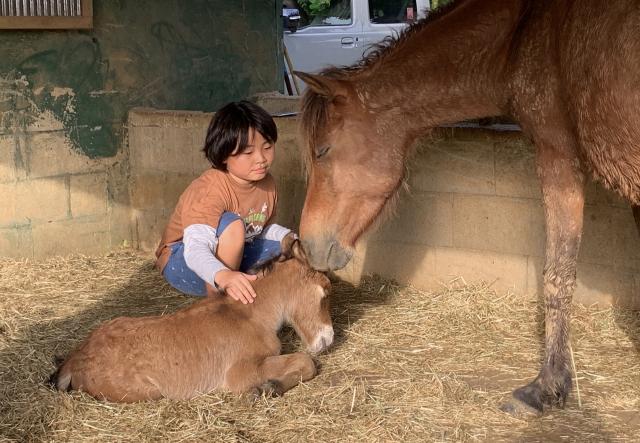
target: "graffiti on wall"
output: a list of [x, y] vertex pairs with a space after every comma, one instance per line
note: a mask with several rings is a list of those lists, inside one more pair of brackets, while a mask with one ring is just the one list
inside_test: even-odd
[[255, 93], [279, 89], [277, 39], [278, 8], [271, 1], [253, 2], [229, 2], [222, 0], [195, 0], [191, 3], [172, 0], [141, 0], [134, 2], [94, 2], [95, 27], [92, 31], [23, 32], [5, 33], [1, 31], [0, 46], [0, 118], [1, 130], [25, 131], [38, 125], [58, 128], [64, 132], [74, 149], [90, 158], [114, 156], [120, 147], [121, 135], [128, 111], [133, 107], [213, 111], [226, 102], [249, 97]]

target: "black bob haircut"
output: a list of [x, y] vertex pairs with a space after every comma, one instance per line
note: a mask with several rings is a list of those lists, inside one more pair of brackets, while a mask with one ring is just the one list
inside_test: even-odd
[[227, 171], [225, 162], [229, 156], [242, 153], [246, 149], [249, 142], [249, 132], [253, 129], [260, 133], [269, 143], [275, 143], [277, 139], [277, 128], [273, 119], [263, 108], [249, 101], [230, 102], [216, 112], [209, 125], [203, 150], [207, 158], [215, 169]]

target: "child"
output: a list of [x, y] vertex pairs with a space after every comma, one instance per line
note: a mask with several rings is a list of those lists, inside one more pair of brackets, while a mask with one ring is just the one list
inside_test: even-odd
[[255, 292], [250, 282], [257, 276], [244, 273], [249, 269], [279, 255], [282, 246], [292, 242], [295, 236], [290, 230], [271, 222], [274, 217], [277, 200], [275, 181], [268, 171], [274, 159], [277, 128], [271, 116], [259, 106], [247, 101], [228, 103], [214, 115], [209, 126], [203, 151], [213, 167], [191, 183], [182, 194], [165, 230], [156, 253], [157, 259], [156, 265], [170, 284], [183, 293], [200, 296], [217, 293], [218, 289], [242, 303], [253, 303]]

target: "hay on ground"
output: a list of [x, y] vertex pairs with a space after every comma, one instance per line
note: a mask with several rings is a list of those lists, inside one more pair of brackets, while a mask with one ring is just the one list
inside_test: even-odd
[[[375, 278], [368, 278], [358, 287], [336, 282], [331, 299], [337, 341], [330, 351], [317, 357], [322, 369], [318, 377], [278, 398], [253, 402], [217, 391], [190, 401], [163, 401], [124, 405], [100, 402], [81, 393], [56, 393], [42, 383], [53, 370], [53, 356], [68, 353], [100, 322], [122, 315], [152, 315], [174, 311], [195, 301], [170, 289], [156, 272], [148, 255], [125, 250], [98, 257], [79, 256], [41, 261], [0, 259], [0, 440], [31, 441], [257, 441], [559, 441], [634, 441], [640, 434], [640, 315], [620, 310], [574, 306], [572, 345], [580, 392], [579, 406], [575, 389], [565, 410], [552, 410], [540, 419], [519, 420], [503, 413], [498, 408], [514, 388], [534, 378], [542, 356], [543, 315], [537, 299], [519, 294], [493, 292], [487, 285], [464, 285], [457, 280], [431, 294]], [[299, 341], [291, 330], [282, 333], [286, 353], [299, 348]]]

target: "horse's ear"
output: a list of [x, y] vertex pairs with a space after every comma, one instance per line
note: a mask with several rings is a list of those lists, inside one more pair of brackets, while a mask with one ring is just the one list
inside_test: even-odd
[[292, 73], [305, 82], [310, 89], [320, 95], [326, 97], [331, 97], [333, 93], [330, 80], [320, 75], [307, 73], [299, 71], [293, 71]]
[[344, 87], [339, 80], [334, 79], [318, 74], [313, 74], [297, 71], [293, 71], [294, 76], [295, 75], [305, 82], [310, 89], [314, 92], [333, 101], [344, 99], [345, 95]]

